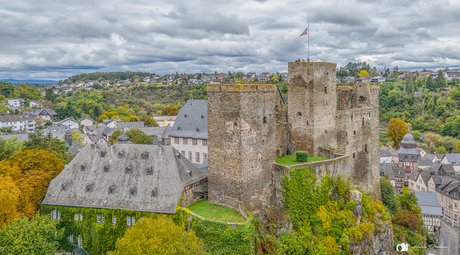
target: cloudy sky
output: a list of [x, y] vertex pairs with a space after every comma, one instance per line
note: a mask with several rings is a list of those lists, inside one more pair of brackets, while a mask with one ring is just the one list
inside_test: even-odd
[[334, 1], [306, 0], [296, 1], [262, 0], [257, 1], [243, 0], [166, 0], [125, 0], [121, 1], [89, 0], [70, 1], [66, 0], [0, 0], [0, 79], [61, 79], [76, 74], [103, 71], [144, 71], [162, 74], [181, 72], [239, 71], [274, 72], [287, 70], [287, 63], [298, 58], [307, 58], [307, 36], [298, 37], [310, 22], [310, 56], [313, 61], [327, 61], [344, 65], [351, 61], [366, 61], [379, 68], [398, 66], [404, 69], [454, 67], [460, 66], [460, 0], [344, 0]]

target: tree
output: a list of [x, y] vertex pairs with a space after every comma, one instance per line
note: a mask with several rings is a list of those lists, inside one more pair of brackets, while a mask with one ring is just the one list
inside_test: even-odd
[[426, 85], [425, 85], [428, 90], [431, 91], [435, 91], [437, 86], [435, 81], [433, 79], [431, 75], [430, 74], [426, 80]]
[[65, 144], [65, 142], [57, 138], [52, 137], [51, 133], [44, 135], [39, 132], [29, 133], [29, 139], [24, 142], [24, 149], [42, 149], [47, 150], [54, 154], [60, 159], [61, 159], [64, 164], [68, 164], [73, 158], [73, 156], [65, 151], [69, 148]]
[[12, 97], [15, 89], [12, 83], [4, 82], [0, 82], [0, 94], [5, 96], [7, 98]]
[[360, 78], [361, 77], [369, 76], [369, 73], [367, 71], [363, 70], [361, 70], [359, 74]]
[[421, 209], [419, 205], [418, 206], [417, 198], [413, 192], [409, 191], [408, 187], [404, 187], [402, 191], [402, 194], [397, 196], [397, 200], [398, 200], [401, 206], [401, 209], [417, 215], [421, 220]]
[[54, 93], [52, 88], [49, 88], [45, 90], [45, 99], [51, 102], [51, 103], [55, 103], [55, 101], [57, 97]]
[[122, 131], [120, 130], [115, 130], [112, 134], [112, 135], [109, 140], [110, 143], [116, 143], [118, 142], [118, 138], [122, 135]]
[[178, 108], [175, 106], [170, 106], [168, 107], [163, 107], [161, 110], [163, 115], [166, 116], [166, 115], [169, 116], [176, 116], [178, 113]]
[[77, 141], [82, 142], [83, 138], [83, 136], [81, 135], [82, 134], [75, 131], [71, 131], [72, 137], [72, 141]]
[[204, 251], [204, 245], [202, 240], [196, 237], [193, 230], [186, 230], [182, 227], [175, 224], [169, 217], [163, 215], [158, 219], [144, 218], [137, 223], [132, 228], [128, 229], [123, 237], [117, 240], [114, 255], [125, 255], [172, 254], [209, 254]]
[[16, 186], [11, 177], [0, 174], [0, 228], [7, 224], [11, 222], [16, 218], [20, 217], [20, 212], [18, 212], [18, 207], [19, 207], [21, 191]]
[[150, 127], [157, 127], [159, 126], [154, 118], [150, 116], [149, 116], [145, 118], [144, 122], [145, 126]]
[[5, 140], [2, 138], [0, 138], [0, 161], [1, 161], [10, 157], [15, 153], [23, 149], [23, 143], [18, 141], [18, 136], [14, 136]]
[[125, 109], [129, 110], [129, 105], [125, 104], [124, 107]]
[[394, 192], [393, 187], [389, 178], [386, 174], [384, 178], [380, 178], [381, 195], [382, 199], [382, 203], [390, 212], [393, 215], [400, 212], [401, 210], [399, 203], [394, 194]]
[[46, 255], [53, 254], [57, 250], [59, 245], [58, 241], [63, 235], [64, 229], [58, 230], [57, 226], [57, 222], [52, 221], [48, 215], [40, 216], [38, 214], [29, 221], [24, 218], [17, 219], [5, 227], [0, 230], [0, 254], [13, 254], [36, 255]]
[[131, 128], [131, 129], [125, 132], [125, 133], [130, 139], [133, 143], [138, 144], [152, 144], [153, 140], [153, 138], [151, 137], [149, 137], [143, 132], [139, 129], [135, 128]]
[[437, 72], [436, 83], [437, 88], [441, 88], [446, 86], [446, 80], [441, 70], [440, 70]]
[[389, 126], [387, 131], [387, 135], [393, 142], [393, 146], [396, 150], [400, 148], [400, 144], [403, 138], [407, 133], [407, 127], [406, 123], [402, 120], [397, 118], [392, 118], [389, 123]]
[[441, 146], [438, 146], [436, 150], [437, 154], [443, 154], [447, 153], [447, 151], [445, 147]]

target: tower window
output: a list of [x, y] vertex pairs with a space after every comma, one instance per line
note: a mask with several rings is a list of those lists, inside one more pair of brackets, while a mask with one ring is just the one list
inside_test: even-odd
[[353, 153], [353, 158], [355, 158], [355, 153]]
[[369, 110], [369, 117], [371, 117], [371, 110]]
[[365, 146], [365, 152], [367, 152], [367, 143]]
[[324, 87], [324, 91], [327, 95], [327, 87]]
[[297, 116], [302, 116], [301, 112], [296, 113], [299, 115]]
[[356, 131], [353, 131], [353, 134], [356, 135]]
[[353, 112], [351, 115], [351, 120], [353, 120]]
[[263, 118], [263, 124], [266, 124], [267, 122], [267, 118], [265, 115]]

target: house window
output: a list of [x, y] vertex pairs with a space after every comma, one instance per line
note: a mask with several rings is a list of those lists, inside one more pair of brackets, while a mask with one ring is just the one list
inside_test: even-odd
[[419, 183], [422, 183], [422, 180], [420, 178]]
[[197, 145], [197, 139], [192, 139], [192, 145]]
[[356, 135], [356, 131], [353, 131], [353, 134]]
[[61, 211], [53, 210], [51, 212], [51, 219], [56, 220], [60, 220], [60, 212]]
[[457, 214], [454, 214], [454, 219], [457, 219]]
[[433, 183], [430, 183], [430, 187], [433, 188], [434, 184], [433, 186]]
[[74, 220], [77, 221], [81, 221], [83, 217], [81, 213], [75, 213], [74, 216]]
[[183, 144], [187, 145], [188, 143], [188, 139], [187, 138], [183, 138]]
[[82, 238], [79, 234], [78, 241], [78, 247], [82, 248]]
[[412, 188], [414, 185], [414, 183], [413, 182], [410, 183], [411, 185]]
[[207, 146], [207, 139], [203, 139], [202, 141], [202, 145], [205, 146]]
[[192, 161], [192, 153], [193, 152], [189, 151], [189, 160]]
[[198, 152], [196, 152], [196, 161], [197, 163], [200, 162], [200, 153]]
[[73, 238], [73, 234], [72, 234], [70, 235], [69, 236], [69, 240], [72, 244], [74, 242]]
[[127, 226], [134, 226], [135, 222], [135, 217], [133, 216], [127, 216]]
[[184, 157], [185, 155], [185, 151], [183, 150], [182, 149], [181, 153]]
[[112, 225], [115, 225], [117, 221], [117, 220], [116, 216], [113, 216], [112, 219]]
[[104, 216], [103, 214], [97, 214], [97, 223], [105, 223]]
[[419, 189], [420, 191], [420, 186], [419, 185], [416, 186], [418, 191]]
[[422, 189], [421, 187], [422, 191], [425, 191], [425, 188], [422, 187]]
[[203, 159], [206, 160], [208, 159], [208, 154], [207, 153], [203, 153]]
[[457, 204], [458, 203], [454, 202], [454, 207], [455, 211], [457, 208]]
[[174, 139], [175, 144], [179, 144], [179, 139], [180, 138], [176, 137]]

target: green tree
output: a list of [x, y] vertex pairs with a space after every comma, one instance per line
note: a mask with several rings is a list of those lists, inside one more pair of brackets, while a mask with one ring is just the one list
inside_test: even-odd
[[49, 88], [45, 90], [45, 99], [51, 102], [51, 103], [55, 103], [57, 97], [54, 93], [52, 88]]
[[77, 141], [82, 142], [83, 138], [83, 136], [81, 135], [82, 134], [75, 131], [71, 131], [72, 137], [72, 141]]
[[145, 255], [156, 254], [160, 255], [173, 254], [182, 254], [186, 255], [199, 254], [208, 254], [204, 249], [203, 241], [195, 236], [195, 232], [192, 230], [186, 230], [182, 227], [178, 226], [169, 218], [163, 215], [158, 219], [145, 218], [141, 220], [134, 226], [128, 229], [123, 237], [117, 240], [114, 255]]
[[144, 122], [145, 126], [150, 127], [157, 127], [159, 126], [154, 118], [150, 116], [149, 116], [145, 118]]
[[447, 151], [445, 147], [441, 146], [438, 146], [436, 150], [437, 154], [443, 154], [447, 153]]
[[446, 80], [441, 70], [440, 70], [437, 72], [436, 83], [437, 88], [442, 88], [446, 86]]
[[149, 137], [143, 132], [139, 129], [135, 128], [131, 128], [131, 129], [125, 132], [125, 133], [130, 139], [133, 143], [138, 144], [152, 144], [153, 140], [153, 138], [151, 137]]
[[116, 143], [118, 142], [118, 138], [122, 135], [122, 131], [120, 130], [115, 130], [112, 134], [112, 135], [109, 140], [110, 143]]
[[12, 83], [4, 82], [0, 82], [0, 94], [5, 96], [7, 98], [12, 97], [15, 89]]
[[23, 149], [24, 148], [23, 143], [18, 141], [18, 136], [14, 136], [5, 140], [2, 138], [0, 138], [0, 161], [1, 161], [8, 158], [14, 154], [15, 153]]
[[400, 213], [401, 209], [399, 203], [394, 194], [394, 190], [390, 180], [389, 181], [389, 176], [385, 175], [384, 178], [380, 178], [381, 195], [382, 199], [382, 203], [390, 212], [393, 216], [396, 213]]
[[69, 148], [65, 145], [65, 142], [57, 138], [52, 137], [51, 133], [44, 135], [39, 132], [29, 133], [29, 139], [24, 142], [24, 149], [28, 150], [29, 149], [42, 149], [47, 150], [56, 155], [60, 159], [61, 159], [64, 164], [67, 164], [75, 157], [65, 151]]
[[426, 83], [425, 87], [430, 91], [435, 91], [437, 86], [435, 81], [433, 79], [431, 75], [429, 75], [426, 80], [425, 85]]
[[389, 126], [387, 132], [387, 136], [393, 141], [393, 145], [395, 149], [399, 149], [400, 148], [400, 144], [405, 134], [407, 134], [407, 127], [406, 123], [402, 120], [397, 118], [392, 118], [389, 123]]
[[29, 221], [24, 218], [17, 219], [5, 227], [0, 230], [0, 254], [13, 254], [36, 255], [46, 255], [53, 254], [59, 248], [58, 240], [62, 237], [64, 229], [60, 230], [57, 227], [57, 222], [51, 220], [48, 215], [41, 216], [37, 215]]

